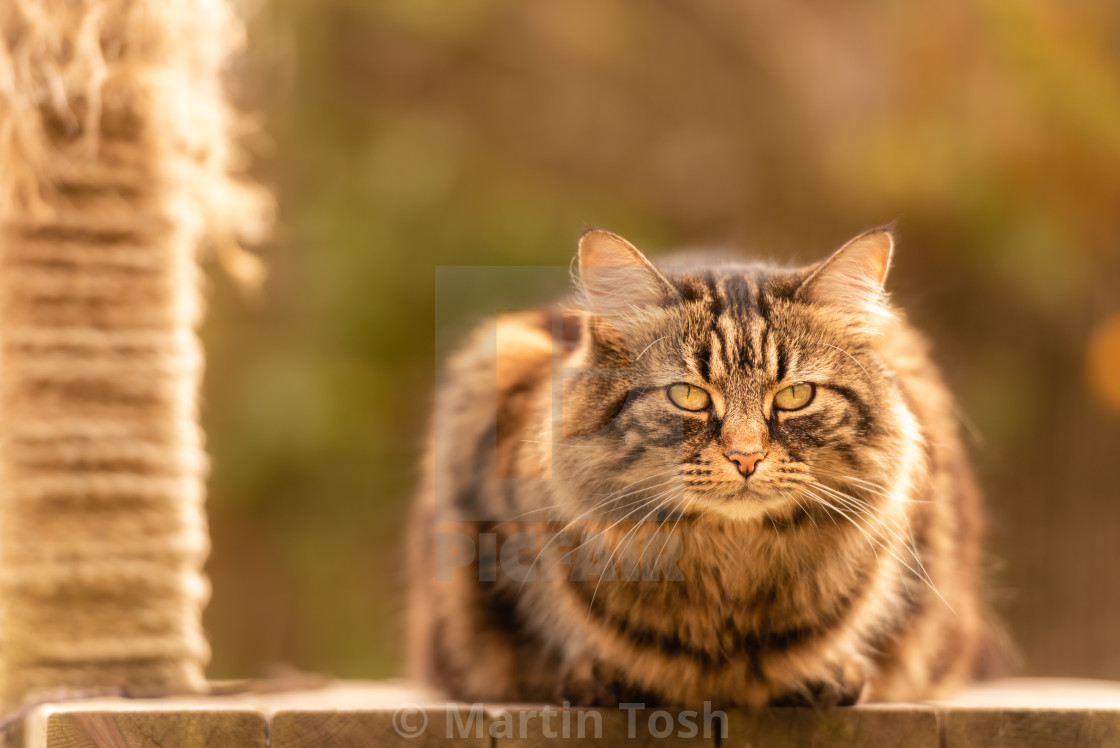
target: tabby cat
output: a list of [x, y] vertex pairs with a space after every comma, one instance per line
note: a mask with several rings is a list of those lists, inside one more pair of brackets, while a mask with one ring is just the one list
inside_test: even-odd
[[432, 440], [413, 520], [410, 657], [419, 677], [457, 699], [614, 704], [623, 701], [685, 706], [846, 705], [869, 700], [909, 700], [939, 696], [977, 676], [990, 632], [977, 578], [982, 512], [949, 395], [928, 355], [926, 343], [888, 302], [883, 287], [895, 240], [881, 228], [854, 238], [824, 261], [801, 269], [689, 259], [658, 267], [617, 234], [592, 229], [580, 238], [578, 293], [563, 310], [505, 313], [483, 325], [451, 359], [437, 394]]

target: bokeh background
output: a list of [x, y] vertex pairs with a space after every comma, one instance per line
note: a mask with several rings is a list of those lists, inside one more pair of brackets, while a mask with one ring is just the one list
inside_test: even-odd
[[1025, 673], [1120, 678], [1120, 5], [1112, 0], [1076, 2], [811, 3], [603, 0], [277, 0], [250, 8], [249, 53], [232, 76], [237, 98], [264, 121], [269, 137], [251, 141], [257, 173], [276, 191], [281, 221], [273, 241], [259, 250], [272, 272], [256, 298], [211, 267], [204, 418], [213, 465], [210, 493], [213, 599], [205, 618], [214, 649], [213, 677], [253, 675], [273, 662], [355, 678], [398, 674], [402, 662], [403, 525], [435, 372], [434, 268], [444, 265], [567, 265], [583, 228], [602, 225], [625, 235], [652, 254], [683, 245], [733, 245], [775, 260], [817, 259], [862, 229], [897, 219], [902, 241], [889, 284], [897, 300], [929, 334], [960, 403], [977, 469], [991, 505], [989, 549], [999, 603], [1022, 650]]

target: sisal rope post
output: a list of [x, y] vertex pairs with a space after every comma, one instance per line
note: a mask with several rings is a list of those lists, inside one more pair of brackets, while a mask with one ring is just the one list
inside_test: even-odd
[[66, 689], [119, 688], [156, 692], [203, 691], [208, 645], [200, 622], [209, 587], [201, 569], [209, 548], [203, 488], [206, 461], [195, 409], [202, 357], [194, 331], [200, 317], [196, 252], [204, 238], [231, 245], [234, 236], [264, 227], [261, 193], [233, 176], [231, 133], [237, 121], [222, 95], [221, 72], [228, 55], [241, 40], [242, 28], [222, 0], [6, 0], [0, 4], [0, 705], [8, 709], [29, 698]]

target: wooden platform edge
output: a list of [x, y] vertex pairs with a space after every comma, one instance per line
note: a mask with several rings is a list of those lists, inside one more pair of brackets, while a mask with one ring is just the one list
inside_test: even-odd
[[1120, 683], [1058, 679], [1018, 679], [979, 685], [949, 700], [914, 704], [871, 704], [828, 710], [782, 708], [755, 711], [660, 709], [632, 703], [616, 708], [568, 708], [539, 704], [467, 704], [451, 702], [402, 682], [337, 682], [315, 690], [156, 699], [103, 698], [42, 704], [31, 710], [10, 744], [30, 748], [169, 748], [173, 746], [211, 746], [291, 748], [370, 746], [429, 748], [452, 743], [461, 748], [536, 748], [547, 744], [647, 746], [747, 746], [773, 748], [835, 745], [882, 748], [972, 748], [980, 746], [1120, 746]]

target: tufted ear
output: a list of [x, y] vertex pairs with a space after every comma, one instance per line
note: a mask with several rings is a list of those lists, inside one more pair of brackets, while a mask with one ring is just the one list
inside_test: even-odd
[[607, 316], [629, 312], [639, 308], [660, 305], [679, 295], [668, 281], [639, 250], [622, 237], [604, 230], [592, 229], [581, 235], [579, 243], [579, 270], [581, 284], [593, 312]]
[[884, 285], [893, 252], [894, 238], [889, 229], [875, 229], [859, 235], [844, 245], [816, 267], [799, 289], [799, 294], [804, 300], [834, 308], [855, 318], [860, 325], [872, 331], [891, 319], [892, 315], [887, 306]]

